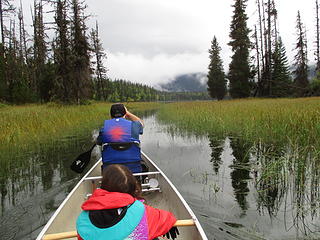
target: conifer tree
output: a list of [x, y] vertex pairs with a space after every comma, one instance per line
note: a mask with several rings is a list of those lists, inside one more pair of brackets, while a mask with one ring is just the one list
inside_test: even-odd
[[92, 48], [94, 52], [95, 58], [94, 64], [95, 64], [96, 85], [96, 91], [97, 99], [101, 100], [105, 100], [107, 99], [106, 86], [105, 86], [107, 82], [106, 79], [106, 75], [107, 69], [103, 66], [103, 61], [106, 57], [101, 41], [99, 37], [98, 23], [96, 21], [96, 29], [92, 29], [91, 34]]
[[[3, 55], [4, 54], [0, 54], [0, 101], [4, 101], [7, 97], [7, 85], [5, 75], [5, 59]], [[0, 49], [3, 49], [2, 46], [4, 44], [0, 43]]]
[[87, 29], [85, 21], [87, 17], [83, 15], [86, 7], [84, 1], [78, 0], [72, 0], [71, 7], [72, 5], [72, 38], [71, 42], [72, 58], [72, 84], [73, 82], [72, 93], [73, 98], [78, 104], [85, 100], [91, 98], [93, 94], [93, 85], [91, 79], [90, 59], [89, 50], [89, 45], [88, 40], [86, 34], [86, 29]]
[[296, 67], [293, 73], [294, 73], [295, 77], [294, 76], [295, 95], [298, 97], [302, 97], [306, 95], [307, 94], [309, 82], [308, 81], [308, 72], [307, 45], [305, 28], [301, 20], [300, 12], [298, 10], [296, 27], [297, 33], [297, 37], [296, 50], [297, 52], [295, 56], [295, 67]]
[[7, 29], [6, 29], [4, 21], [5, 16], [9, 14], [14, 12], [15, 10], [15, 8], [12, 3], [12, 0], [0, 0], [0, 25], [1, 41], [2, 45], [1, 46], [1, 53], [4, 54], [5, 44], [6, 33], [5, 33]]
[[[257, 52], [260, 58], [258, 61], [260, 65], [257, 69], [258, 75], [258, 85], [257, 94], [260, 96], [272, 96], [272, 86], [274, 81], [272, 76], [273, 70], [272, 71], [273, 61], [273, 56], [278, 39], [278, 35], [277, 18], [278, 15], [274, 0], [257, 0], [257, 8], [259, 16], [259, 27], [260, 29], [258, 38], [258, 30], [255, 35]], [[258, 39], [261, 39], [259, 44]]]
[[211, 43], [211, 49], [209, 49], [210, 57], [209, 55], [210, 61], [210, 63], [208, 68], [209, 70], [207, 77], [208, 77], [208, 83], [207, 81], [209, 95], [213, 98], [217, 98], [219, 100], [223, 99], [226, 93], [226, 82], [225, 75], [223, 70], [222, 61], [220, 57], [220, 53], [221, 49], [218, 44], [216, 37], [214, 35], [214, 37]]
[[50, 97], [50, 92], [52, 83], [49, 80], [46, 75], [47, 48], [45, 28], [43, 17], [43, 0], [34, 0], [34, 19], [33, 23], [34, 31], [34, 43], [33, 47], [34, 51], [33, 64], [34, 72], [33, 89], [37, 94], [41, 101], [49, 101]]
[[9, 97], [9, 84], [8, 69], [7, 62], [8, 62], [6, 54], [6, 45], [7, 31], [8, 33], [5, 23], [5, 18], [7, 18], [11, 16], [9, 15], [15, 11], [15, 9], [12, 3], [12, 0], [0, 0], [0, 32], [1, 36], [0, 51], [0, 100], [10, 100]]
[[250, 96], [250, 83], [251, 73], [249, 61], [249, 49], [251, 45], [249, 38], [250, 31], [247, 26], [247, 20], [248, 18], [245, 12], [246, 4], [247, 0], [235, 0], [234, 9], [234, 13], [230, 28], [231, 28], [230, 36], [231, 40], [229, 44], [232, 48], [233, 54], [231, 62], [229, 66], [229, 71], [228, 78], [230, 82], [229, 90], [230, 94], [233, 98], [242, 98]]
[[290, 95], [291, 93], [292, 81], [290, 74], [288, 60], [286, 55], [286, 51], [281, 39], [280, 37], [276, 44], [275, 50], [272, 57], [272, 63], [273, 61], [272, 70], [272, 74], [273, 78], [271, 82], [271, 96], [274, 97], [285, 97]]
[[315, 57], [316, 63], [316, 72], [320, 71], [320, 29], [319, 12], [319, 5], [318, 0], [315, 1], [316, 9], [316, 49], [315, 53], [316, 59]]
[[54, 99], [59, 100], [65, 102], [71, 102], [71, 94], [72, 87], [71, 76], [70, 72], [72, 71], [71, 66], [71, 52], [70, 41], [69, 22], [67, 14], [68, 8], [68, 4], [67, 0], [57, 0], [55, 3], [55, 14], [56, 34], [57, 36], [53, 42], [52, 46], [54, 55], [54, 63], [55, 67], [56, 75], [53, 88], [53, 95]]

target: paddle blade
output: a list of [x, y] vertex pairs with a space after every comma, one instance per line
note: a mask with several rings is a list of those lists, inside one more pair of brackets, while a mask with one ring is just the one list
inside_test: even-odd
[[72, 170], [78, 173], [82, 173], [89, 163], [90, 162], [92, 149], [95, 147], [93, 146], [90, 150], [86, 152], [81, 154], [77, 157], [75, 161], [74, 160], [70, 166], [71, 170]]

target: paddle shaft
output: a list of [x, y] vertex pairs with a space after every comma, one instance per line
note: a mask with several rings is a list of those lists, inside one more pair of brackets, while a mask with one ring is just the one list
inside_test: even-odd
[[[71, 232], [67, 232], [52, 234], [48, 234], [43, 236], [42, 240], [54, 240], [65, 239], [77, 237], [77, 232], [75, 231], [69, 231]], [[174, 226], [178, 227], [187, 226], [194, 226], [195, 224], [194, 220], [192, 219], [187, 219], [185, 220], [177, 220]]]

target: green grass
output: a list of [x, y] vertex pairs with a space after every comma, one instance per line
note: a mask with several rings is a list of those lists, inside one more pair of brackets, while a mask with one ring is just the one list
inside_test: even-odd
[[219, 134], [237, 136], [255, 142], [263, 141], [268, 142], [284, 142], [292, 144], [301, 144], [305, 146], [316, 147], [320, 147], [320, 98], [285, 99], [250, 99], [223, 101], [187, 102], [166, 104], [162, 106], [159, 116], [162, 121], [173, 123], [180, 129], [189, 131], [199, 134]]
[[[320, 174], [320, 97], [312, 98], [288, 99], [251, 99], [220, 101], [192, 102], [185, 102], [166, 104], [162, 105], [158, 116], [160, 120], [170, 124], [169, 130], [178, 131], [184, 134], [190, 133], [223, 139], [227, 136], [233, 139], [240, 139], [243, 144], [247, 144], [249, 148], [244, 148], [240, 157], [252, 156], [248, 162], [250, 169], [254, 169], [253, 180], [258, 196], [257, 201], [259, 209], [267, 211], [270, 215], [279, 217], [279, 211], [286, 211], [295, 219], [293, 224], [304, 234], [308, 235], [310, 231], [303, 227], [305, 223], [302, 219], [316, 216], [319, 212], [320, 192], [319, 184]], [[241, 159], [237, 159], [238, 163], [246, 162]], [[283, 204], [290, 207], [283, 209]], [[238, 150], [233, 148], [234, 153]]]
[[[94, 103], [90, 105], [62, 105], [50, 103], [42, 105], [5, 106], [7, 107], [0, 108], [0, 150], [8, 149], [27, 148], [33, 143], [41, 143], [74, 134], [91, 130], [103, 124], [103, 120], [109, 118], [110, 103]], [[142, 111], [156, 108], [160, 104], [154, 103], [131, 103], [126, 107], [131, 111]]]

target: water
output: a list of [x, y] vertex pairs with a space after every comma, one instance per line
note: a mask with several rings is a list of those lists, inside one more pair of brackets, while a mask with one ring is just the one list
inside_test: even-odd
[[[191, 207], [199, 219], [209, 239], [319, 239], [320, 223], [318, 214], [319, 198], [319, 187], [316, 180], [319, 175], [314, 172], [305, 172], [304, 178], [284, 164], [273, 165], [274, 161], [283, 163], [289, 150], [261, 144], [255, 146], [238, 138], [231, 137], [207, 136], [197, 136], [180, 132], [168, 125], [158, 122], [155, 112], [146, 112], [144, 116], [145, 125], [144, 134], [141, 138], [143, 151], [157, 163], [175, 185]], [[1, 202], [0, 215], [1, 213], [0, 225], [1, 239], [34, 239], [48, 219], [81, 177], [69, 169], [69, 165], [78, 154], [90, 148], [92, 139], [97, 133], [98, 127], [90, 133], [77, 135], [58, 140], [48, 145], [41, 145], [29, 152], [16, 154], [16, 159], [11, 159], [10, 166], [7, 171], [2, 173], [0, 178]], [[301, 184], [296, 179], [303, 179], [305, 188], [301, 188]], [[95, 152], [93, 159], [98, 158], [99, 153]], [[297, 169], [296, 165], [291, 168]]]

